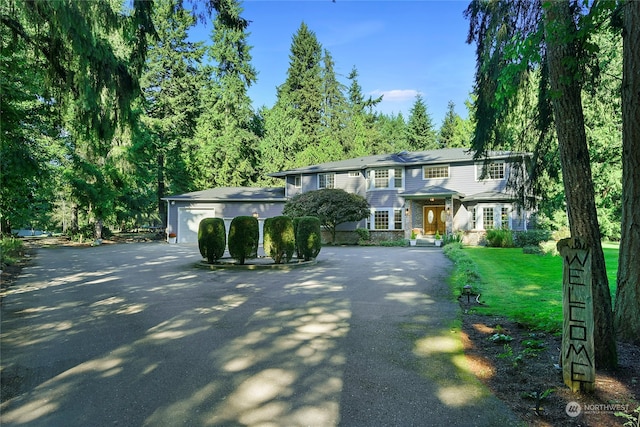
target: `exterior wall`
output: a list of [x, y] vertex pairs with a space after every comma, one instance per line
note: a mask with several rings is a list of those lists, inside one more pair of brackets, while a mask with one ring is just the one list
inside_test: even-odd
[[441, 178], [423, 179], [423, 166], [411, 166], [406, 168], [405, 179], [405, 187], [406, 191], [413, 191], [418, 190], [427, 186], [440, 186], [468, 195], [489, 191], [504, 192], [506, 189], [509, 172], [509, 165], [505, 163], [505, 178], [498, 180], [485, 179], [483, 180], [478, 180], [477, 175], [477, 169], [479, 164], [474, 162], [465, 162], [467, 163], [441, 164], [427, 165], [430, 166], [449, 166], [449, 178]]
[[[284, 207], [284, 202], [257, 202], [253, 203], [249, 202], [192, 202], [172, 201], [169, 205], [168, 211], [167, 228], [166, 233], [178, 233], [178, 217], [179, 209], [210, 210], [213, 212], [212, 217], [216, 217], [226, 219], [231, 219], [237, 216], [251, 216], [254, 212], [258, 213], [260, 219], [281, 215]], [[180, 235], [177, 240], [180, 242]]]

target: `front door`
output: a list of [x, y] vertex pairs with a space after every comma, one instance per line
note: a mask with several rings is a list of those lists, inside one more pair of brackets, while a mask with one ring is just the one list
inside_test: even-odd
[[444, 206], [437, 206], [423, 206], [423, 228], [426, 235], [434, 235], [438, 231], [440, 235], [444, 235], [446, 228], [446, 215]]

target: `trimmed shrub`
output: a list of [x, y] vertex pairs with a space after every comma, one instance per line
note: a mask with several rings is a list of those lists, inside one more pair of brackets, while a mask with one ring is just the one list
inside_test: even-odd
[[492, 247], [501, 247], [505, 248], [510, 247], [514, 247], [513, 236], [511, 230], [495, 229], [491, 229], [487, 231], [486, 236], [487, 246]]
[[226, 230], [223, 218], [205, 218], [200, 222], [198, 232], [198, 244], [199, 250], [203, 258], [206, 258], [208, 263], [212, 264], [223, 256], [226, 244]]
[[534, 246], [529, 245], [531, 246], [523, 246], [522, 249], [524, 254], [528, 254], [543, 255], [544, 253], [543, 249], [538, 245]]
[[228, 244], [231, 257], [237, 260], [241, 265], [244, 264], [246, 259], [256, 258], [259, 240], [259, 230], [258, 219], [251, 216], [238, 216], [233, 219], [230, 225], [229, 234], [229, 240]]
[[293, 217], [292, 219], [294, 230], [295, 245], [295, 249], [296, 255], [298, 259], [303, 259], [303, 255], [301, 251], [301, 249], [297, 242], [298, 228], [298, 226], [302, 217]]
[[517, 232], [513, 233], [515, 246], [518, 247], [537, 246], [541, 243], [551, 239], [551, 232], [547, 230], [526, 230], [528, 231]]
[[370, 231], [368, 229], [364, 228], [357, 228], [355, 231], [356, 233], [359, 237], [358, 244], [360, 245], [367, 244], [371, 239]]
[[307, 216], [305, 217], [299, 217], [296, 236], [296, 244], [299, 258], [308, 261], [313, 258], [316, 258], [320, 251], [321, 247], [321, 234], [320, 221], [317, 217]]
[[291, 218], [287, 216], [278, 216], [265, 219], [263, 231], [264, 239], [264, 252], [273, 259], [276, 264], [281, 264], [284, 257], [284, 263], [289, 262], [293, 255], [295, 247], [295, 238], [293, 222]]

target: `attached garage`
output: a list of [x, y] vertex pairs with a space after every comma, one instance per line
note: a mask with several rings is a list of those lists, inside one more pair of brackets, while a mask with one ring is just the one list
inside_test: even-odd
[[281, 215], [286, 201], [283, 188], [227, 187], [222, 187], [162, 198], [167, 202], [167, 226], [166, 231], [167, 235], [175, 233], [177, 238], [177, 243], [197, 243], [197, 233], [200, 221], [208, 217], [224, 218], [227, 229], [232, 219], [237, 216], [247, 215], [258, 217], [261, 226], [265, 218]]
[[209, 217], [215, 217], [215, 208], [208, 209], [200, 209], [183, 207], [185, 208], [178, 208], [178, 210], [177, 243], [184, 243], [197, 242], [197, 234], [200, 221]]

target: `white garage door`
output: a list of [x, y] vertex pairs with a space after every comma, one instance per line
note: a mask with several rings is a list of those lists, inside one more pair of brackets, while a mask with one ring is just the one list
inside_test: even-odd
[[214, 209], [204, 209], [178, 208], [178, 224], [177, 239], [178, 243], [197, 243], [197, 234], [200, 221], [205, 218], [214, 217]]

